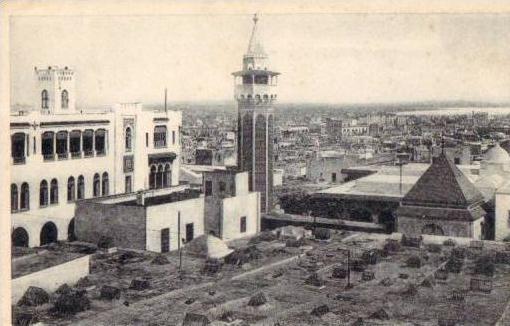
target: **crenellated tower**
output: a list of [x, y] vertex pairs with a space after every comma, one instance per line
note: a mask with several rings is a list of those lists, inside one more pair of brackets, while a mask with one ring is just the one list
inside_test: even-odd
[[240, 170], [249, 172], [249, 190], [261, 192], [261, 212], [269, 212], [272, 207], [273, 179], [273, 148], [274, 110], [273, 106], [277, 97], [276, 92], [277, 80], [279, 73], [269, 69], [268, 57], [259, 39], [257, 29], [258, 18], [255, 14], [253, 28], [247, 51], [243, 58], [242, 70], [233, 73], [235, 80], [235, 95], [238, 105], [238, 166]]

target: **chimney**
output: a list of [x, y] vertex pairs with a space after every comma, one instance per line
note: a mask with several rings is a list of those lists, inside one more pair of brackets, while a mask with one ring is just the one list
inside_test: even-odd
[[141, 190], [137, 192], [136, 199], [136, 204], [140, 206], [144, 206], [145, 204], [145, 192], [142, 190]]

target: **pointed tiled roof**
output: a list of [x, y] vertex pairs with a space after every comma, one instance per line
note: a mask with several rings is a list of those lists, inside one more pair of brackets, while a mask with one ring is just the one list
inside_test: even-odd
[[444, 153], [441, 153], [439, 157], [435, 158], [431, 165], [420, 178], [402, 200], [403, 205], [423, 206], [432, 207], [466, 208], [473, 204], [483, 202], [483, 196], [461, 171], [457, 167], [453, 162], [447, 159]]
[[261, 42], [258, 36], [257, 27], [258, 18], [256, 14], [255, 14], [253, 19], [254, 23], [252, 32], [246, 55], [261, 55], [265, 56], [266, 54]]

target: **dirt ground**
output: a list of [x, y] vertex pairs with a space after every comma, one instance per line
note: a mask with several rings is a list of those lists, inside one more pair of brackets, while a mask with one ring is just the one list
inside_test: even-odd
[[[179, 256], [175, 252], [165, 255], [171, 262], [166, 265], [154, 265], [150, 263], [155, 254], [143, 252], [129, 255], [130, 259], [123, 259], [124, 250], [113, 254], [97, 254], [93, 261], [89, 279], [91, 283], [87, 295], [92, 301], [91, 309], [68, 318], [56, 318], [46, 315], [42, 320], [48, 323], [63, 325], [180, 325], [187, 311], [206, 315], [216, 325], [352, 325], [361, 318], [368, 325], [437, 325], [439, 319], [456, 321], [458, 325], [494, 325], [503, 313], [510, 298], [510, 265], [497, 264], [490, 293], [470, 291], [470, 279], [479, 277], [473, 270], [475, 258], [503, 248], [470, 249], [460, 274], [449, 273], [447, 280], [436, 280], [434, 274], [450, 254], [452, 247], [441, 245], [441, 252], [430, 252], [426, 245], [419, 248], [402, 247], [401, 250], [379, 260], [376, 265], [366, 265], [366, 270], [374, 272], [375, 279], [366, 281], [362, 280], [362, 272], [351, 271], [352, 288], [346, 288], [347, 280], [332, 277], [333, 267], [347, 266], [347, 249], [351, 256], [351, 263], [369, 249], [382, 249], [388, 236], [341, 232], [334, 232], [331, 242], [307, 240], [301, 248], [285, 247], [285, 241], [279, 240], [256, 243], [257, 249], [262, 253], [260, 258], [242, 266], [223, 265], [221, 272], [215, 275], [204, 275], [201, 271], [205, 259], [184, 255], [183, 278], [179, 279], [178, 266]], [[122, 290], [120, 300], [107, 301], [99, 297], [99, 290], [103, 284], [119, 286]], [[150, 288], [140, 291], [129, 289], [131, 280], [136, 277], [146, 277], [150, 282]], [[263, 292], [268, 301], [260, 307], [248, 306], [248, 300], [259, 292]], [[314, 272], [325, 282], [323, 287], [309, 285], [304, 282]], [[420, 268], [408, 267], [406, 261], [412, 256], [421, 256], [423, 264]], [[325, 304], [328, 310], [319, 316], [311, 315], [312, 309]], [[433, 281], [430, 287], [421, 285], [425, 277]], [[237, 241], [235, 247], [247, 247], [246, 241]], [[462, 294], [459, 300], [452, 299], [453, 292]]]

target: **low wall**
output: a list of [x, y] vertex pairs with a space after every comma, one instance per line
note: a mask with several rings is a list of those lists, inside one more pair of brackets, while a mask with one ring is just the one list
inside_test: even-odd
[[12, 286], [11, 297], [12, 303], [15, 304], [23, 295], [30, 285], [42, 288], [48, 292], [53, 292], [61, 285], [65, 283], [71, 285], [77, 282], [81, 278], [89, 274], [90, 258], [90, 254], [59, 265], [58, 265], [11, 280], [11, 288]]

